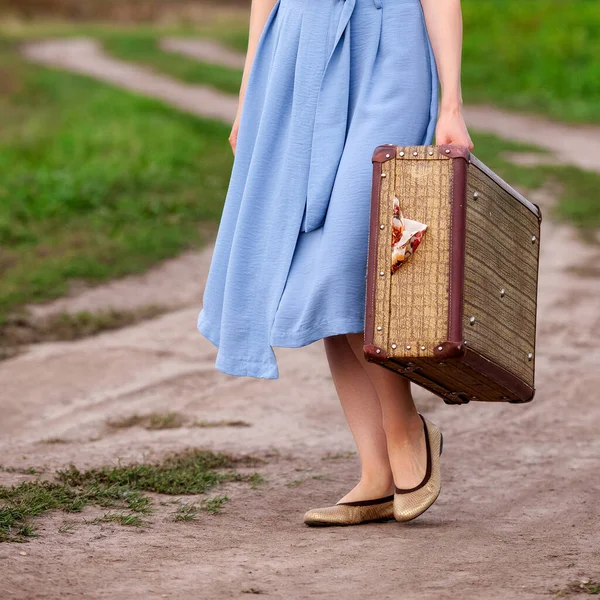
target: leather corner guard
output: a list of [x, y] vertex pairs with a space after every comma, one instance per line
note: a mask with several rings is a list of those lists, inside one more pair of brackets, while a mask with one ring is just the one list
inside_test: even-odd
[[368, 361], [375, 362], [383, 362], [387, 360], [388, 356], [386, 352], [382, 349], [375, 346], [376, 345], [364, 345], [364, 353], [365, 357]]
[[434, 356], [438, 359], [442, 360], [451, 359], [455, 359], [463, 357], [465, 354], [466, 349], [462, 341], [458, 342], [445, 341], [437, 345], [434, 349]]
[[382, 163], [392, 159], [396, 157], [397, 150], [397, 146], [387, 144], [385, 145], [381, 145], [375, 148], [372, 158], [372, 162], [377, 163]]

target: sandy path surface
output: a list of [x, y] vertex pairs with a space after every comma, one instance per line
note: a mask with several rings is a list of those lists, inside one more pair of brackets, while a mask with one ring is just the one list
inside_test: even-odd
[[[0, 597], [29, 599], [98, 598], [136, 599], [157, 598], [235, 598], [258, 592], [273, 598], [529, 599], [551, 597], [550, 590], [585, 576], [600, 579], [600, 435], [600, 358], [597, 341], [600, 335], [600, 247], [584, 245], [571, 228], [547, 221], [543, 223], [537, 363], [538, 395], [531, 404], [449, 406], [420, 390], [415, 391], [420, 407], [444, 430], [443, 493], [430, 512], [408, 525], [392, 523], [337, 529], [307, 529], [300, 522], [305, 509], [334, 502], [356, 482], [357, 458], [332, 458], [354, 449], [328, 373], [321, 342], [302, 349], [278, 351], [282, 378], [274, 382], [229, 377], [212, 369], [216, 350], [194, 330], [198, 306], [185, 307], [147, 323], [77, 342], [40, 345], [0, 366], [3, 414], [0, 423], [0, 463], [11, 466], [56, 468], [74, 462], [81, 467], [159, 456], [168, 451], [194, 446], [263, 456], [268, 463], [259, 469], [267, 482], [254, 491], [239, 483], [224, 487], [231, 500], [220, 516], [201, 515], [196, 522], [173, 523], [159, 503], [149, 526], [140, 531], [109, 525], [92, 525], [77, 517], [56, 513], [38, 520], [41, 536], [25, 545], [0, 544]], [[205, 420], [243, 419], [253, 426], [240, 429], [184, 428], [154, 432], [138, 428], [108, 431], [105, 420], [133, 413], [172, 410]], [[206, 269], [196, 273], [198, 305]], [[76, 522], [70, 535], [58, 531], [66, 520]], [[1, 483], [17, 481], [21, 476], [0, 472]], [[54, 436], [66, 440], [61, 445], [41, 443]], [[545, 194], [531, 200], [547, 204]]]

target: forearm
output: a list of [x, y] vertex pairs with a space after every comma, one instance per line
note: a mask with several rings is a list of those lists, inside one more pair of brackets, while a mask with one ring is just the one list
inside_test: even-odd
[[455, 112], [460, 111], [462, 106], [461, 75], [463, 27], [460, 0], [421, 0], [428, 32], [435, 57], [442, 91], [441, 111]]
[[250, 20], [249, 40], [240, 92], [238, 112], [241, 111], [246, 89], [247, 82], [254, 59], [258, 43], [268, 17], [277, 0], [252, 0]]

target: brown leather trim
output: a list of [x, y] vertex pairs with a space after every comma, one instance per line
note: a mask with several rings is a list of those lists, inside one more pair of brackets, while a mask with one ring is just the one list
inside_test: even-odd
[[384, 145], [380, 145], [374, 150], [372, 158], [372, 162], [377, 163], [382, 163], [392, 159], [396, 157], [397, 146], [388, 144]]
[[[375, 362], [382, 362], [387, 361], [388, 357], [387, 352], [382, 348], [380, 348], [372, 344], [365, 344], [364, 349], [363, 347], [365, 357], [368, 361]], [[378, 349], [381, 352], [377, 352]]]
[[352, 506], [358, 506], [360, 507], [383, 504], [383, 503], [392, 502], [395, 496], [391, 495], [386, 497], [370, 500], [355, 501], [347, 502], [338, 502], [337, 505]]
[[465, 347], [462, 341], [458, 342], [447, 341], [439, 343], [434, 349], [434, 355], [437, 359], [444, 360], [448, 359], [461, 358], [465, 353]]
[[[534, 321], [533, 342], [533, 349], [532, 347], [534, 365], [533, 363], [532, 381], [533, 389], [531, 398], [528, 400], [532, 400], [535, 393], [535, 366], [536, 356], [537, 334], [538, 327], [537, 308], [538, 303], [537, 300], [539, 293], [539, 262], [541, 243], [541, 226], [540, 229], [537, 233], [538, 237], [537, 248], [537, 269], [536, 294], [535, 298], [536, 302], [536, 313]], [[540, 224], [542, 218], [540, 210], [539, 220]]]
[[395, 486], [395, 494], [407, 494], [418, 490], [426, 485], [431, 477], [432, 471], [432, 456], [430, 440], [427, 424], [423, 416], [419, 414], [420, 417], [423, 423], [426, 446], [427, 460], [426, 472], [422, 481], [415, 487], [408, 489], [401, 489]]
[[470, 150], [467, 147], [451, 145], [440, 145], [436, 147], [439, 153], [442, 157], [451, 158], [461, 158], [468, 162], [471, 156]]
[[[376, 275], [378, 250], [379, 222], [380, 192], [382, 167], [381, 163], [374, 161], [371, 194], [371, 207], [369, 233], [367, 273], [367, 282], [365, 316], [364, 344], [366, 356], [368, 348], [374, 347], [375, 313], [376, 283]], [[375, 150], [374, 157], [377, 153], [379, 148], [385, 148], [380, 146]], [[377, 360], [374, 356], [372, 360]]]
[[535, 390], [519, 378], [497, 364], [478, 353], [467, 347], [465, 354], [462, 360], [466, 365], [488, 377], [503, 387], [509, 392], [515, 395], [520, 402], [528, 402], [532, 400], [534, 395]]
[[478, 159], [472, 155], [470, 160], [471, 164], [483, 172], [488, 177], [496, 183], [516, 199], [533, 213], [541, 220], [541, 212], [538, 206], [529, 201], [493, 171]]
[[450, 242], [449, 328], [448, 333], [448, 341], [456, 343], [462, 342], [463, 338], [462, 324], [463, 316], [465, 254], [466, 230], [466, 200], [467, 178], [467, 161], [461, 152], [460, 157], [453, 159], [453, 170], [451, 192], [452, 196]]

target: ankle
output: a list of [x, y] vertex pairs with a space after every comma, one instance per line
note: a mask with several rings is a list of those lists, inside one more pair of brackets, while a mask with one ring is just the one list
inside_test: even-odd
[[380, 490], [385, 496], [385, 492], [393, 487], [393, 473], [392, 475], [391, 467], [387, 472], [367, 473], [362, 473], [361, 478], [357, 487], [359, 487], [368, 490]]
[[424, 438], [424, 428], [422, 419], [417, 415], [416, 419], [405, 420], [395, 423], [391, 426], [387, 422], [385, 429], [388, 442], [388, 449], [395, 449], [411, 448], [421, 445]]

